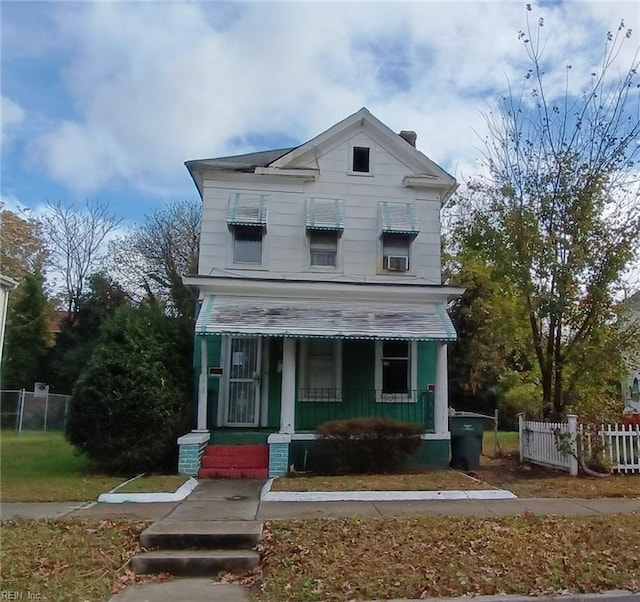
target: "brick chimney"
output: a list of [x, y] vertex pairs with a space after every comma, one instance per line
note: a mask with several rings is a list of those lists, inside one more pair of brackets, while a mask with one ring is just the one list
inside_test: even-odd
[[399, 133], [399, 136], [402, 138], [412, 146], [415, 148], [416, 147], [417, 135], [415, 131], [408, 131], [404, 130]]

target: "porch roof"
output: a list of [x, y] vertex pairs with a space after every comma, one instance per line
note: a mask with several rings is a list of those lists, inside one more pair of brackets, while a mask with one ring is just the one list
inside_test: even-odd
[[210, 295], [204, 299], [196, 324], [195, 333], [201, 335], [252, 336], [378, 340], [412, 340], [419, 341], [434, 340], [447, 341], [456, 339], [455, 329], [443, 305], [435, 304], [365, 304], [357, 302], [337, 302], [216, 296]]

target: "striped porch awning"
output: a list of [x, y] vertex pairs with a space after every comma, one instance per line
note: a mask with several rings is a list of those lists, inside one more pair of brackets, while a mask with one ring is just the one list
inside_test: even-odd
[[234, 193], [230, 199], [227, 220], [228, 226], [244, 226], [265, 228], [267, 221], [267, 207], [265, 195], [248, 194], [242, 193]]
[[196, 323], [195, 334], [206, 335], [317, 338], [370, 340], [403, 340], [426, 341], [430, 340], [449, 341], [456, 339], [455, 329], [443, 305], [435, 304], [383, 304], [367, 305], [355, 302], [339, 302], [296, 300], [269, 298], [245, 298], [221, 296], [206, 296], [203, 302]]
[[343, 201], [339, 199], [313, 198], [306, 198], [306, 226], [307, 230], [318, 230], [342, 232], [344, 228], [343, 221]]
[[401, 203], [382, 201], [379, 204], [379, 211], [380, 225], [382, 234], [402, 234], [411, 236], [415, 236], [420, 232], [416, 218], [413, 204], [409, 203]]

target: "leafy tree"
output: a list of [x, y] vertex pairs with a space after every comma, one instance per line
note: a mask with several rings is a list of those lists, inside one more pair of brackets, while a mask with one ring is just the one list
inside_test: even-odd
[[70, 404], [66, 430], [67, 439], [105, 472], [126, 474], [163, 468], [175, 469], [177, 437], [186, 430], [188, 420], [191, 366], [184, 348], [191, 346], [191, 341], [183, 339], [175, 319], [165, 315], [161, 307], [153, 303], [144, 303], [139, 307], [123, 306], [102, 326], [100, 340], [74, 388]]
[[82, 295], [78, 301], [78, 308], [72, 319], [68, 317], [62, 321], [60, 331], [56, 337], [54, 346], [49, 349], [46, 360], [48, 376], [47, 381], [54, 390], [67, 393], [71, 392], [76, 381], [89, 360], [98, 341], [102, 324], [109, 318], [114, 315], [119, 308], [131, 302], [120, 286], [105, 273], [96, 273], [89, 277], [89, 290]]
[[631, 33], [622, 23], [615, 34], [609, 33], [600, 65], [584, 80], [573, 82], [571, 67], [567, 67], [564, 86], [558, 94], [556, 73], [548, 72], [543, 60], [544, 42], [541, 33], [544, 23], [540, 18], [537, 25], [519, 33], [531, 63], [520, 92], [510, 91], [500, 103], [496, 112], [488, 115], [489, 136], [484, 149], [488, 176], [471, 182], [467, 196], [460, 199], [465, 214], [456, 225], [460, 228], [481, 226], [483, 235], [482, 251], [489, 265], [505, 278], [523, 306], [539, 374], [542, 406], [545, 414], [563, 415], [569, 407], [585, 399], [587, 391], [605, 393], [621, 364], [619, 343], [638, 344], [630, 331], [616, 327], [616, 298], [621, 290], [624, 273], [639, 252], [640, 213], [636, 161], [639, 152], [640, 106], [637, 82], [638, 57], [619, 77], [617, 58]]
[[495, 408], [501, 409], [501, 425], [513, 427], [515, 416], [522, 407], [512, 408], [506, 401], [505, 394], [516, 386], [525, 385], [532, 377], [533, 359], [525, 312], [520, 298], [502, 275], [481, 257], [476, 248], [478, 242], [473, 240], [479, 231], [469, 230], [458, 234], [462, 235], [469, 234], [468, 238], [459, 241], [460, 251], [453, 262], [449, 261], [448, 270], [454, 274], [450, 279], [465, 287], [465, 293], [455, 301], [450, 310], [458, 336], [456, 342], [451, 345], [449, 353], [449, 397], [456, 409], [481, 411], [491, 414]]
[[25, 275], [21, 283], [16, 290], [12, 292], [12, 301], [9, 306], [7, 319], [5, 345], [3, 351], [2, 387], [6, 389], [16, 389], [25, 388], [31, 390], [33, 384], [42, 377], [41, 362], [46, 352], [48, 341], [48, 330], [49, 308], [43, 290], [43, 279], [41, 274], [37, 271]]
[[73, 320], [78, 307], [78, 303], [84, 292], [89, 275], [99, 270], [106, 255], [106, 240], [117, 228], [122, 221], [110, 211], [107, 203], [86, 201], [84, 208], [79, 209], [72, 205], [66, 206], [58, 202], [47, 203], [47, 219], [42, 223], [52, 268], [65, 280], [63, 284], [65, 303], [70, 320]]
[[2, 232], [0, 239], [0, 273], [13, 278], [19, 281], [25, 274], [43, 269], [46, 256], [42, 235], [42, 228], [40, 222], [29, 216], [23, 217], [7, 209], [1, 209], [0, 214], [0, 228]]
[[147, 217], [145, 223], [122, 240], [118, 240], [111, 245], [110, 272], [131, 291], [137, 290], [140, 296], [152, 296], [166, 304], [170, 312], [189, 320], [194, 316], [195, 302], [193, 294], [182, 282], [181, 275], [197, 273], [200, 236], [201, 210], [200, 203], [185, 201], [171, 204], [166, 208], [155, 212]]

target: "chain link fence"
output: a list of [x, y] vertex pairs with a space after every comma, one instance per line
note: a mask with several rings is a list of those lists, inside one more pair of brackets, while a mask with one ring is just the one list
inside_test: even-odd
[[70, 395], [28, 392], [24, 390], [0, 390], [0, 428], [13, 430], [17, 432], [28, 431], [64, 431]]

